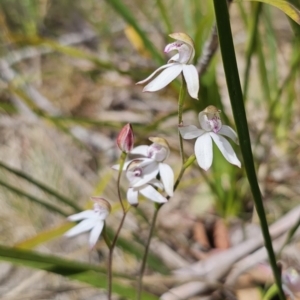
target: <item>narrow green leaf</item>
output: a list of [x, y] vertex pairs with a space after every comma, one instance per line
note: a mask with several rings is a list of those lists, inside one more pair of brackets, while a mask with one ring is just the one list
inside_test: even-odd
[[[15, 247], [22, 249], [31, 249], [39, 245], [47, 242], [51, 240], [60, 236], [74, 225], [74, 223], [65, 223], [49, 230], [44, 231], [38, 234], [15, 245]], [[140, 260], [143, 256], [144, 250], [143, 246], [137, 243], [136, 241], [128, 240], [120, 236], [117, 243], [117, 247], [121, 248], [125, 252], [135, 257]], [[164, 264], [159, 257], [151, 253], [150, 252], [148, 259], [148, 264], [151, 269], [165, 275], [169, 274], [169, 270]], [[114, 237], [114, 231], [110, 228], [106, 226], [106, 229], [110, 238]]]
[[141, 28], [138, 22], [131, 11], [128, 8], [121, 0], [106, 0], [107, 3], [112, 6], [119, 15], [130, 25], [134, 28], [144, 43], [146, 49], [151, 53], [156, 62], [160, 64], [165, 62], [162, 56], [158, 51], [153, 44], [148, 38], [146, 34]]
[[21, 190], [13, 186], [12, 186], [5, 182], [1, 180], [0, 181], [0, 185], [6, 188], [12, 192], [21, 196], [25, 197], [32, 202], [33, 202], [45, 207], [47, 209], [53, 212], [55, 212], [60, 214], [63, 216], [68, 216], [68, 214], [56, 207], [51, 204], [44, 201]]
[[235, 3], [249, 1], [256, 1], [261, 2], [272, 5], [272, 6], [276, 7], [281, 10], [292, 19], [297, 23], [300, 24], [300, 10], [296, 6], [289, 2], [284, 0], [234, 0]]
[[[13, 263], [14, 264], [47, 271], [71, 278], [88, 284], [100, 288], [106, 289], [107, 283], [107, 277], [105, 268], [92, 265], [64, 259], [49, 255], [35, 253], [31, 251], [12, 248], [0, 245], [0, 260]], [[114, 292], [127, 299], [134, 299], [136, 291], [131, 280], [128, 279], [128, 275], [118, 274], [114, 274], [113, 291]], [[143, 292], [143, 299], [148, 300], [155, 300], [159, 298], [149, 293]]]
[[82, 209], [78, 206], [71, 200], [60, 194], [51, 188], [40, 182], [29, 175], [19, 170], [13, 168], [0, 161], [0, 167], [1, 167], [10, 172], [21, 178], [22, 178], [29, 182], [33, 184], [44, 191], [45, 192], [51, 195], [56, 197], [57, 199], [71, 207], [77, 212], [81, 211]]
[[239, 138], [241, 151], [243, 156], [246, 173], [251, 189], [255, 205], [261, 224], [261, 229], [263, 236], [276, 283], [278, 287], [280, 300], [284, 300], [285, 298], [281, 283], [281, 275], [277, 266], [276, 259], [274, 252], [266, 218], [262, 197], [257, 179], [251, 145], [243, 96], [239, 76], [233, 41], [231, 30], [228, 8], [226, 0], [214, 0], [215, 12], [219, 36], [220, 47], [225, 75], [233, 113]]
[[74, 226], [74, 223], [69, 222], [58, 226], [41, 232], [34, 236], [20, 242], [14, 245], [14, 247], [21, 249], [28, 249], [26, 250], [32, 249], [55, 238], [62, 236], [65, 232]]

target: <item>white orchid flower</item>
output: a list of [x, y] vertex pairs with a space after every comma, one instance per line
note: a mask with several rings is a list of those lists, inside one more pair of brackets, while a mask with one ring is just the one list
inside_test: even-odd
[[130, 186], [127, 192], [127, 198], [128, 202], [132, 205], [138, 205], [138, 194], [142, 194], [145, 197], [155, 202], [160, 203], [164, 203], [168, 200], [160, 194], [154, 187], [162, 189], [164, 188], [161, 182], [157, 179], [153, 178], [149, 180], [149, 174], [152, 175], [153, 171], [151, 169], [149, 173], [149, 164], [144, 165], [145, 161], [141, 162], [138, 158], [137, 160], [132, 160], [128, 167], [126, 171], [126, 176], [130, 183]]
[[83, 220], [78, 224], [72, 228], [64, 234], [67, 237], [72, 237], [87, 231], [90, 231], [89, 244], [90, 249], [93, 249], [96, 244], [103, 229], [106, 217], [108, 216], [111, 210], [111, 207], [108, 201], [102, 198], [96, 197], [90, 197], [94, 202], [93, 210], [88, 210], [69, 216], [68, 219], [70, 221], [78, 221]]
[[[133, 148], [130, 154], [141, 156], [137, 159], [131, 160], [124, 164], [123, 170], [127, 170], [129, 165], [134, 161], [138, 162], [138, 166], [141, 170], [140, 174], [135, 177], [127, 174], [129, 180], [132, 188], [138, 188], [150, 182], [155, 179], [158, 174], [160, 175], [160, 179], [163, 185], [163, 188], [169, 196], [173, 196], [174, 174], [172, 168], [167, 164], [162, 162], [168, 157], [170, 150], [167, 142], [164, 138], [152, 137], [148, 139], [154, 143], [149, 146], [144, 145]], [[112, 167], [112, 168], [119, 171], [119, 164]]]
[[152, 81], [145, 86], [143, 90], [145, 92], [152, 92], [157, 91], [165, 87], [171, 82], [182, 72], [187, 85], [187, 89], [189, 94], [192, 98], [198, 99], [199, 85], [199, 78], [197, 70], [195, 66], [191, 64], [195, 54], [194, 43], [192, 39], [188, 35], [184, 33], [174, 33], [169, 35], [171, 38], [176, 39], [176, 42], [167, 45], [164, 50], [165, 53], [169, 53], [171, 51], [176, 50], [179, 52], [171, 58], [166, 65], [162, 66], [156, 70], [147, 78], [137, 83], [138, 84], [143, 84], [151, 80], [158, 72], [162, 71], [159, 75], [155, 77]]
[[200, 129], [193, 125], [183, 126], [178, 126], [181, 136], [185, 139], [192, 139], [197, 138], [194, 149], [196, 158], [199, 166], [205, 170], [207, 170], [211, 167], [213, 158], [213, 149], [212, 140], [214, 141], [221, 152], [227, 161], [241, 168], [241, 163], [237, 157], [231, 145], [223, 136], [231, 138], [234, 142], [238, 144], [238, 138], [236, 132], [230, 127], [226, 125], [222, 125], [219, 114], [220, 112], [216, 107], [212, 106], [208, 106], [204, 111], [200, 112], [198, 118], [200, 123], [201, 129]]
[[282, 286], [285, 293], [287, 295], [293, 300], [294, 300], [296, 295], [299, 296], [300, 294], [300, 277], [299, 273], [296, 269], [292, 268], [288, 268], [288, 269], [283, 271], [282, 274]]

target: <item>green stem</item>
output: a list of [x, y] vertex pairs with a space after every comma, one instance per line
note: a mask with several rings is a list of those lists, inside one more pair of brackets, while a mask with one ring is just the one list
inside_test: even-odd
[[248, 46], [246, 52], [246, 66], [245, 71], [243, 88], [244, 94], [244, 98], [247, 99], [248, 86], [249, 82], [249, 78], [251, 63], [251, 59], [255, 50], [257, 31], [258, 31], [259, 17], [262, 10], [262, 3], [258, 2], [260, 3], [255, 3], [255, 8], [253, 21], [251, 24], [250, 32], [250, 36]]
[[123, 169], [127, 155], [127, 153], [123, 151], [121, 154], [119, 162], [119, 166], [117, 184], [117, 189], [119, 201], [121, 205], [123, 213], [123, 215], [116, 233], [113, 240], [110, 245], [108, 240], [109, 239], [105, 240], [109, 248], [108, 266], [108, 270], [107, 274], [108, 278], [108, 300], [111, 300], [112, 294], [112, 265], [114, 248], [115, 248], [119, 235], [125, 220], [128, 211], [129, 211], [130, 207], [126, 209], [122, 200], [120, 185], [121, 176], [123, 171]]
[[121, 157], [120, 155], [120, 160], [118, 173], [117, 184], [117, 188], [118, 196], [123, 212], [124, 214], [126, 210], [123, 203], [121, 195], [120, 183], [121, 177], [123, 170], [123, 169], [127, 155], [127, 153], [126, 152], [122, 152]]
[[[138, 280], [138, 288], [137, 299], [139, 300], [141, 296], [142, 288], [142, 281], [144, 273], [148, 255], [149, 251], [149, 248], [153, 234], [157, 217], [159, 210], [162, 205], [158, 205], [156, 208], [151, 224], [151, 226], [144, 254]], [[183, 165], [176, 181], [174, 185], [174, 193], [177, 188], [180, 182], [185, 171], [196, 159], [195, 155], [191, 155], [186, 161]], [[169, 201], [170, 197], [170, 196], [166, 197]]]
[[108, 300], [111, 300], [112, 292], [112, 270], [113, 252], [115, 247], [121, 230], [125, 220], [128, 210], [126, 211], [124, 211], [122, 218], [116, 233], [114, 238], [111, 244], [109, 249], [108, 268], [107, 277], [108, 275]]
[[241, 151], [243, 156], [246, 172], [253, 196], [256, 209], [260, 220], [261, 228], [273, 273], [279, 292], [279, 296], [281, 300], [285, 299], [281, 284], [281, 275], [276, 263], [276, 259], [273, 248], [265, 213], [261, 194], [257, 180], [251, 146], [243, 97], [238, 71], [234, 48], [232, 35], [230, 25], [229, 14], [226, 0], [214, 0], [214, 5], [218, 29], [220, 46], [225, 74], [232, 108], [235, 121], [240, 142]]
[[[194, 154], [190, 156], [183, 165], [181, 169], [177, 179], [174, 185], [174, 191], [176, 190], [182, 178], [185, 171], [196, 159], [195, 155]], [[169, 197], [166, 198], [169, 199]]]
[[141, 298], [141, 296], [143, 284], [143, 278], [145, 270], [147, 260], [151, 241], [153, 235], [156, 222], [159, 210], [162, 205], [158, 205], [154, 213], [151, 224], [149, 235], [147, 241], [143, 258], [141, 266], [139, 273], [138, 283], [137, 292], [137, 298], [135, 299], [140, 300]]
[[[178, 104], [178, 125], [181, 125], [183, 121], [182, 117], [183, 113], [183, 106], [187, 88], [185, 80], [183, 76], [182, 77], [182, 83], [179, 95]], [[184, 159], [183, 138], [182, 140], [182, 138], [180, 132], [178, 132], [179, 137], [180, 151], [180, 152], [182, 163], [183, 166], [185, 160]]]

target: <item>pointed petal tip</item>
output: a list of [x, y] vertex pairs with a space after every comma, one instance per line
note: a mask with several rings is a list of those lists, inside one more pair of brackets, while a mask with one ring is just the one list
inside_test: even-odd
[[206, 167], [200, 166], [204, 171], [208, 171], [210, 167]]

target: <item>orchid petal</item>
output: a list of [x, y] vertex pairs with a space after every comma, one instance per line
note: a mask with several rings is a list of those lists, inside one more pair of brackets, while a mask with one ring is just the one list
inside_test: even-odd
[[99, 221], [93, 228], [90, 233], [89, 239], [89, 243], [90, 249], [94, 248], [98, 240], [104, 226], [104, 222], [103, 221]]
[[88, 219], [97, 217], [97, 214], [92, 210], [85, 210], [87, 211], [83, 211], [79, 213], [69, 216], [68, 219], [70, 221], [78, 221], [84, 219]]
[[170, 63], [167, 64], [162, 66], [157, 69], [149, 76], [145, 79], [136, 83], [137, 85], [146, 83], [147, 82], [153, 78], [158, 72], [162, 70], [170, 67], [174, 65], [175, 64], [177, 63], [172, 63], [168, 64]]
[[147, 85], [144, 87], [143, 91], [146, 92], [152, 92], [157, 91], [165, 87], [166, 86], [178, 76], [182, 71], [183, 65], [181, 64], [175, 63], [173, 64], [169, 64], [172, 66], [170, 66], [162, 72], [154, 79]]
[[147, 156], [148, 153], [147, 153], [149, 146], [145, 145], [143, 145], [133, 148], [131, 152], [130, 153], [130, 154], [137, 155]]
[[199, 137], [203, 134], [205, 133], [205, 131], [196, 127], [197, 126], [192, 125], [189, 125], [185, 126], [179, 126], [178, 129], [179, 130], [181, 135], [183, 139], [193, 139]]
[[218, 134], [221, 134], [230, 138], [237, 144], [239, 144], [238, 139], [238, 137], [235, 131], [230, 127], [226, 125], [222, 125], [221, 129], [218, 132]]
[[131, 182], [130, 183], [132, 187], [139, 187], [147, 183], [153, 179], [155, 178], [159, 171], [158, 167], [158, 163], [152, 160], [152, 163], [147, 165], [146, 166], [142, 168], [142, 175], [143, 176], [135, 178], [138, 179]]
[[176, 54], [169, 59], [168, 62], [168, 63], [177, 62], [179, 59], [179, 53]]
[[187, 85], [187, 89], [190, 96], [195, 99], [198, 99], [199, 85], [199, 76], [196, 67], [193, 65], [183, 65], [183, 74]]
[[138, 203], [138, 190], [137, 190], [133, 188], [129, 188], [127, 192], [127, 198], [128, 202], [132, 205], [137, 205]]
[[145, 186], [139, 189], [139, 192], [145, 197], [155, 202], [159, 203], [163, 203], [167, 202], [167, 199], [164, 197], [151, 186], [149, 185], [145, 185]]
[[91, 229], [96, 225], [94, 224], [98, 221], [95, 219], [85, 219], [74, 227], [72, 228], [64, 234], [65, 236], [70, 237], [77, 235], [90, 230]]
[[[123, 171], [125, 171], [130, 163], [133, 161], [131, 160], [126, 162], [125, 162], [123, 166]], [[119, 164], [117, 165], [113, 165], [111, 168], [115, 170], [119, 171], [120, 165]]]
[[173, 195], [174, 178], [174, 174], [172, 168], [167, 164], [163, 163], [159, 163], [159, 172], [161, 179], [162, 182], [164, 186], [164, 189], [168, 195], [172, 197]]
[[197, 139], [194, 147], [195, 149], [195, 154], [197, 161], [199, 165], [202, 169], [207, 170], [209, 169], [212, 163], [213, 156], [212, 141], [210, 135], [207, 133], [201, 136]]
[[162, 190], [164, 189], [164, 187], [162, 183], [162, 182], [157, 179], [153, 179], [147, 183], [150, 184]]
[[211, 132], [209, 133], [212, 138], [223, 155], [227, 161], [236, 166], [241, 167], [241, 163], [237, 157], [231, 145], [230, 144], [223, 136]]

